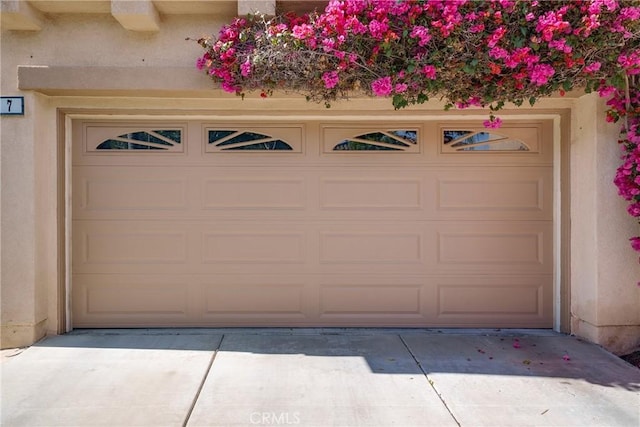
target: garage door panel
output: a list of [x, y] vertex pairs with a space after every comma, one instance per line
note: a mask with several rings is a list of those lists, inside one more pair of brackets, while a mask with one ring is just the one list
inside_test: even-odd
[[437, 306], [435, 311], [437, 323], [453, 325], [466, 324], [472, 319], [481, 323], [499, 322], [508, 325], [514, 326], [533, 325], [539, 327], [552, 327], [552, 295], [547, 283], [553, 278], [549, 275], [532, 276], [474, 276], [442, 277], [435, 280]]
[[[98, 227], [90, 227], [90, 222], [76, 223], [73, 239], [74, 249], [74, 267], [93, 265], [115, 265], [117, 270], [117, 265], [139, 264], [152, 265], [183, 264], [187, 262], [188, 238], [186, 230], [172, 229], [172, 227], [163, 227], [158, 224], [146, 224], [145, 226], [128, 222], [98, 222]], [[106, 267], [110, 269], [114, 267]]]
[[202, 209], [277, 209], [306, 209], [306, 182], [304, 177], [274, 177], [269, 175], [249, 178], [244, 177], [232, 178], [205, 178], [203, 184]]
[[124, 167], [102, 168], [78, 167], [74, 169], [73, 181], [74, 190], [73, 206], [75, 218], [85, 218], [99, 215], [103, 212], [112, 216], [119, 213], [125, 216], [131, 215], [132, 211], [140, 210], [157, 212], [178, 210], [183, 212], [189, 208], [189, 196], [190, 180], [186, 171], [175, 171], [164, 168], [136, 168]]
[[333, 264], [368, 263], [376, 264], [380, 263], [391, 264], [413, 264], [422, 262], [422, 237], [420, 233], [395, 232], [356, 232], [345, 231], [341, 232], [322, 232], [320, 238], [320, 262], [324, 264]]
[[436, 269], [444, 271], [488, 271], [497, 269], [502, 272], [519, 271], [531, 273], [543, 273], [549, 271], [552, 260], [552, 232], [551, 225], [546, 222], [515, 222], [506, 224], [493, 222], [466, 222], [462, 223], [445, 223], [437, 225], [434, 242], [437, 256], [433, 259]]
[[144, 325], [151, 321], [157, 324], [184, 324], [193, 314], [190, 307], [194, 304], [190, 300], [190, 285], [188, 280], [181, 276], [131, 275], [73, 275], [74, 297], [72, 301], [75, 325], [86, 327], [108, 323], [114, 325]]
[[253, 232], [246, 231], [233, 233], [229, 232], [202, 232], [202, 262], [207, 263], [241, 263], [245, 264], [276, 263], [305, 263], [305, 232], [268, 232], [257, 230]]
[[320, 318], [346, 319], [384, 317], [422, 318], [420, 303], [421, 285], [407, 285], [391, 281], [386, 285], [359, 284], [325, 285], [320, 287]]
[[392, 209], [397, 210], [417, 210], [422, 209], [422, 177], [400, 179], [392, 177], [383, 177], [379, 176], [373, 177], [321, 177], [320, 208], [324, 210], [334, 210], [355, 209], [369, 211]]
[[308, 317], [308, 309], [306, 305], [306, 287], [303, 278], [291, 279], [284, 276], [252, 276], [240, 278], [231, 276], [224, 276], [212, 280], [208, 280], [202, 283], [203, 301], [203, 318], [222, 320], [223, 319], [235, 319], [248, 317], [259, 318], [264, 317], [282, 319], [300, 320]]
[[552, 207], [553, 195], [550, 189], [553, 176], [552, 168], [539, 168], [469, 168], [432, 172], [429, 182], [434, 182], [435, 203], [428, 205], [434, 208], [429, 214], [434, 218], [471, 219], [551, 220], [553, 215]]

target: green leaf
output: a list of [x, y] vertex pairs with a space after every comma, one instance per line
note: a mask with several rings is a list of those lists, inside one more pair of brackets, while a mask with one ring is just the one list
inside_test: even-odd
[[529, 98], [529, 102], [530, 106], [534, 106], [535, 102], [536, 104], [537, 98], [534, 96], [532, 96]]
[[570, 91], [573, 87], [573, 85], [571, 81], [567, 80], [562, 83], [562, 86], [565, 91]]
[[612, 86], [617, 87], [619, 88], [624, 86], [625, 84], [625, 78], [623, 74], [621, 73], [616, 73], [608, 79], [609, 84]]
[[593, 80], [588, 80], [585, 86], [584, 91], [588, 94], [593, 92], [597, 86], [598, 82], [599, 81]]
[[464, 68], [463, 66], [463, 71], [468, 74], [473, 75], [471, 74], [475, 74], [475, 67], [469, 64], [465, 64]]
[[428, 101], [429, 99], [429, 98], [426, 94], [422, 93], [419, 93], [416, 101], [418, 104], [422, 104]]
[[494, 105], [490, 105], [490, 111], [496, 111], [500, 110], [504, 107], [505, 103], [504, 101], [499, 101]]
[[408, 101], [403, 95], [399, 94], [395, 94], [392, 99], [392, 103], [395, 109], [397, 110], [403, 108], [404, 108], [409, 105]]

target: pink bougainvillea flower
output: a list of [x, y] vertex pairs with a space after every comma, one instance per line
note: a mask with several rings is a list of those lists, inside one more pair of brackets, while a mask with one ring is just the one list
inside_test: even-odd
[[494, 59], [501, 59], [505, 58], [509, 56], [509, 53], [504, 48], [498, 47], [493, 47], [489, 52], [489, 56]]
[[395, 85], [395, 90], [394, 88], [395, 93], [401, 94], [406, 92], [408, 88], [408, 85], [403, 83], [399, 83]]
[[227, 92], [232, 93], [236, 93], [239, 89], [239, 87], [231, 82], [223, 81], [221, 84], [222, 89]]
[[555, 75], [555, 71], [553, 67], [547, 64], [536, 64], [529, 70], [529, 75], [531, 82], [538, 86], [542, 86], [546, 84], [551, 76]]
[[420, 47], [421, 46], [425, 46], [431, 39], [431, 36], [428, 31], [428, 29], [423, 26], [417, 25], [411, 30], [410, 37], [419, 39], [418, 43]]
[[634, 217], [640, 217], [640, 202], [636, 203], [634, 203], [630, 205], [629, 205], [627, 209], [629, 214]]
[[616, 91], [616, 87], [606, 85], [602, 85], [599, 89], [598, 92], [601, 98], [602, 97], [606, 97], [610, 96]]
[[386, 34], [389, 28], [387, 21], [379, 21], [374, 19], [368, 24], [369, 32], [374, 39], [382, 40]]
[[634, 237], [628, 240], [632, 241], [631, 242], [631, 245], [634, 250], [639, 251], [640, 251], [640, 237]]
[[585, 67], [584, 70], [585, 72], [590, 73], [594, 73], [600, 70], [601, 66], [601, 63], [599, 62], [593, 62]]
[[241, 74], [243, 77], [247, 77], [250, 75], [251, 71], [251, 64], [249, 60], [247, 59], [241, 66]]
[[337, 72], [333, 71], [329, 72], [325, 72], [322, 77], [323, 80], [326, 88], [328, 89], [332, 89], [333, 88], [337, 85], [339, 81], [339, 77]]
[[567, 43], [566, 39], [562, 38], [563, 39], [554, 40], [550, 41], [548, 45], [552, 48], [560, 51], [564, 53], [570, 53], [572, 52], [572, 48]]
[[506, 33], [506, 29], [504, 27], [500, 26], [492, 33], [487, 42], [487, 45], [492, 48], [496, 46], [499, 41], [503, 38]]
[[309, 38], [313, 37], [315, 34], [314, 28], [310, 25], [306, 24], [299, 25], [295, 25], [292, 30], [292, 35], [294, 38], [303, 40]]
[[496, 129], [501, 127], [503, 122], [501, 121], [503, 120], [498, 117], [493, 117], [488, 120], [483, 121], [483, 126], [486, 128], [492, 129]]
[[514, 339], [513, 346], [513, 348], [517, 349], [521, 348], [521, 345], [518, 339]]
[[479, 33], [485, 30], [485, 25], [483, 24], [479, 24], [472, 26], [469, 30], [469, 32], [474, 33]]
[[618, 57], [618, 63], [625, 69], [627, 74], [630, 75], [640, 74], [640, 55], [634, 52], [628, 55], [622, 54]]
[[391, 77], [383, 77], [376, 80], [372, 82], [371, 87], [373, 93], [377, 96], [386, 96], [390, 95], [393, 89]]
[[424, 75], [429, 79], [433, 80], [436, 79], [437, 75], [436, 67], [432, 65], [425, 65], [421, 70]]
[[571, 360], [570, 355], [569, 357], [566, 353], [565, 355], [563, 355], [562, 359], [565, 361], [569, 361]]

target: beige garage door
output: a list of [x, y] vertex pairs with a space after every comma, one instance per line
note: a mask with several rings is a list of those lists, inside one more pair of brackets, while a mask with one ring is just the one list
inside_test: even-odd
[[499, 130], [486, 131], [479, 122], [376, 122], [184, 121], [131, 122], [75, 121], [73, 127], [72, 301], [73, 327], [164, 326], [401, 326], [552, 327], [552, 125], [546, 121], [509, 121]]

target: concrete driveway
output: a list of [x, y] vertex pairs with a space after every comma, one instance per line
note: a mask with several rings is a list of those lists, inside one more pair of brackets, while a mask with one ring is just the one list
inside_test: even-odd
[[62, 336], [50, 337], [27, 349], [4, 350], [1, 366], [1, 426], [243, 426], [276, 425], [327, 426], [640, 426], [640, 370], [598, 347], [575, 338], [546, 331], [502, 330], [308, 329], [171, 329], [163, 330], [81, 330]]

